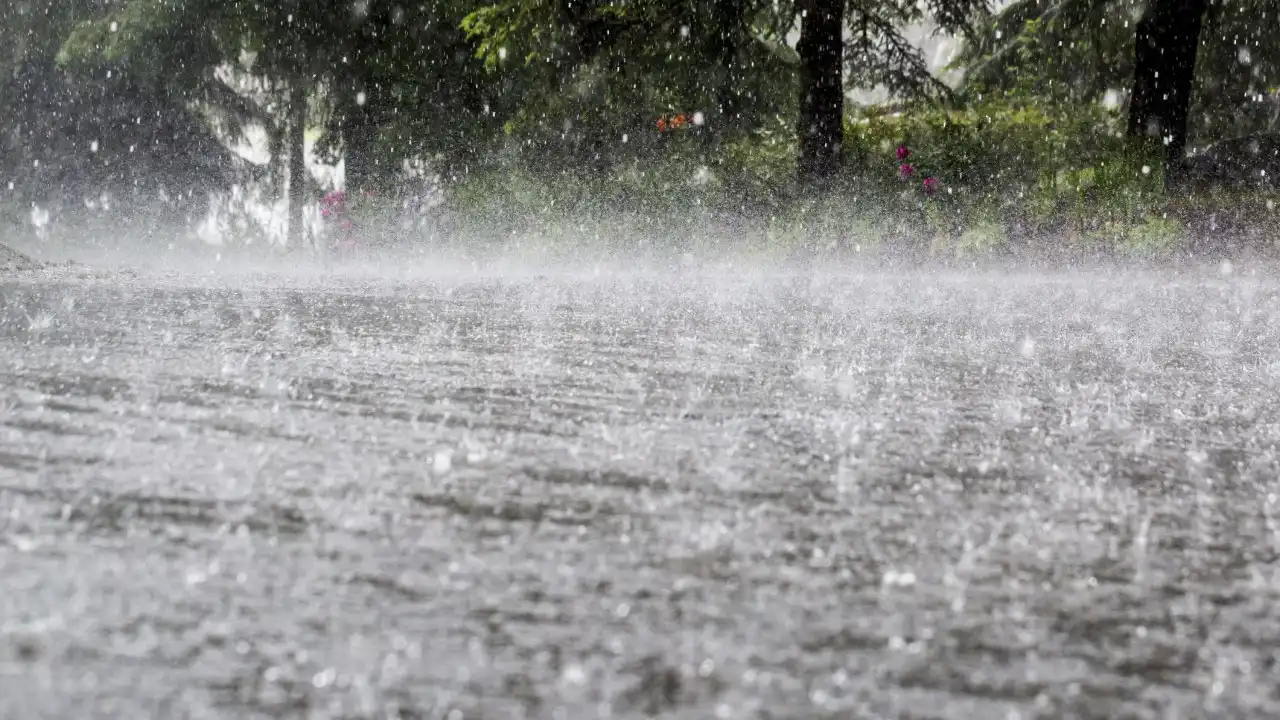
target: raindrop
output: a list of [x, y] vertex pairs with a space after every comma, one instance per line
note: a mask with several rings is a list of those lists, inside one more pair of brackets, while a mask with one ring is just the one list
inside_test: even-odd
[[115, 20], [110, 23], [110, 32], [114, 33], [118, 31], [118, 24]]
[[702, 126], [705, 122], [705, 117], [702, 111], [698, 111], [693, 114], [692, 123], [697, 126]]
[[1237, 53], [1237, 59], [1239, 63], [1246, 66], [1252, 64], [1252, 58], [1250, 50], [1245, 46], [1239, 46]]
[[587, 679], [587, 674], [584, 668], [580, 664], [574, 663], [566, 667], [562, 674], [563, 680], [567, 683], [573, 685], [581, 685], [585, 683]]
[[690, 33], [690, 28], [686, 25], [682, 25], [680, 29], [680, 35], [682, 39], [688, 37]]
[[1036, 342], [1028, 336], [1023, 338], [1019, 351], [1022, 357], [1026, 358], [1030, 358], [1034, 355], [1036, 348]]
[[365, 106], [367, 99], [366, 92], [361, 91], [356, 94], [356, 101], [358, 106]]
[[93, 140], [90, 144], [90, 149], [92, 153], [97, 153], [99, 149], [99, 144], [97, 140]]
[[499, 59], [505, 61], [508, 52], [505, 47], [500, 47], [498, 50], [498, 55]]
[[1141, 170], [1141, 171], [1144, 176], [1150, 174], [1151, 170], [1150, 166], [1146, 165], [1144, 165]]
[[320, 689], [326, 688], [332, 684], [336, 678], [336, 672], [333, 668], [328, 668], [314, 675], [312, 679], [312, 683], [315, 688]]
[[438, 450], [433, 457], [432, 470], [437, 475], [442, 475], [448, 473], [452, 467], [452, 455], [450, 451], [446, 450]]
[[882, 584], [891, 587], [909, 587], [915, 585], [916, 581], [916, 577], [914, 573], [910, 571], [899, 571], [891, 569], [884, 573], [882, 577]]

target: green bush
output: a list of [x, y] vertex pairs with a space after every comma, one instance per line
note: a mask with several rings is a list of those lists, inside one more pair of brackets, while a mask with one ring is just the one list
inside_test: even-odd
[[[781, 120], [747, 134], [715, 141], [702, 135], [662, 137], [651, 155], [631, 157], [604, 170], [544, 172], [533, 162], [472, 178], [452, 188], [449, 207], [459, 216], [486, 220], [512, 235], [550, 228], [584, 237], [620, 237], [619, 227], [693, 248], [720, 241], [713, 228], [732, 221], [742, 246], [783, 255], [803, 247], [814, 251], [871, 249], [886, 244], [962, 257], [1002, 252], [1017, 244], [1055, 243], [1071, 250], [1161, 256], [1185, 247], [1200, 230], [1197, 219], [1223, 207], [1250, 206], [1255, 219], [1263, 203], [1255, 196], [1182, 199], [1166, 197], [1158, 158], [1136, 152], [1124, 141], [1120, 116], [1114, 110], [1025, 103], [1001, 99], [956, 109], [912, 105], [892, 112], [871, 108], [850, 117], [846, 126], [846, 167], [821, 195], [801, 192], [794, 181], [796, 137], [790, 124]], [[908, 146], [916, 173], [906, 180], [899, 176], [898, 145]], [[936, 191], [926, 194], [922, 177], [936, 177]]]

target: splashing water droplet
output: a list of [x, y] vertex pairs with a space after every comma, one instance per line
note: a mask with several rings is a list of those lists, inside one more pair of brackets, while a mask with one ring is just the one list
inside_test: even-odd
[[448, 473], [452, 468], [452, 455], [450, 451], [446, 450], [438, 450], [433, 457], [432, 469], [435, 474], [440, 475]]
[[1024, 338], [1019, 349], [1020, 354], [1025, 358], [1030, 358], [1035, 354], [1036, 344], [1034, 340], [1029, 337], [1024, 337]]
[[890, 587], [910, 587], [916, 584], [916, 576], [911, 570], [899, 571], [891, 568], [882, 575], [882, 585]]

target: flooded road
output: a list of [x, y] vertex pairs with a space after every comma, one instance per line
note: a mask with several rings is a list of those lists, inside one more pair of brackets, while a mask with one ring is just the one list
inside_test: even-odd
[[1280, 716], [1280, 284], [1273, 274], [1097, 272], [1064, 275], [824, 272], [812, 275], [701, 272], [382, 281], [84, 277], [29, 273], [0, 280], [0, 718], [1259, 718]]

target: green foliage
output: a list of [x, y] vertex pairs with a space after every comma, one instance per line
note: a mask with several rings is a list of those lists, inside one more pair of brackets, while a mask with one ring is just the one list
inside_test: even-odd
[[[1026, 100], [1090, 104], [1101, 100], [1110, 92], [1122, 95], [1129, 90], [1133, 72], [1135, 26], [1146, 4], [1138, 0], [1017, 0], [1005, 6], [995, 18], [968, 35], [968, 41], [954, 65], [967, 71], [963, 94], [972, 100], [1005, 94]], [[1280, 86], [1280, 15], [1264, 0], [1216, 0], [1210, 2], [1200, 37], [1193, 97], [1191, 132], [1193, 142], [1280, 129], [1276, 103]]]
[[[1126, 88], [1132, 68], [1133, 23], [1143, 7], [1132, 0], [1019, 0], [990, 20], [978, 0], [933, 0], [924, 4], [869, 0], [849, 5], [844, 67], [848, 87], [884, 86], [905, 105], [851, 111], [845, 129], [847, 165], [825, 195], [805, 194], [796, 184], [797, 55], [786, 42], [798, 22], [800, 3], [753, 0], [496, 0], [324, 2], [237, 0], [57, 0], [15, 2], [0, 51], [0, 104], [12, 111], [0, 164], [19, 189], [2, 200], [24, 211], [35, 198], [60, 193], [67, 208], [94, 198], [101, 189], [181, 198], [172, 214], [189, 214], [200, 193], [242, 177], [219, 144], [253, 122], [265, 126], [280, 152], [285, 90], [302, 85], [310, 95], [310, 121], [326, 158], [347, 157], [350, 184], [390, 188], [403, 163], [413, 161], [441, 177], [449, 196], [445, 214], [477, 221], [477, 230], [502, 238], [564, 226], [588, 237], [611, 238], [620, 226], [702, 247], [724, 240], [708, 228], [739, 226], [756, 249], [854, 251], [882, 243], [966, 258], [1013, 250], [1045, 236], [1076, 248], [1158, 255], [1187, 247], [1202, 234], [1199, 218], [1236, 206], [1239, 226], [1271, 222], [1257, 196], [1185, 200], [1164, 195], [1159, 159], [1126, 147], [1120, 113], [1101, 104], [1108, 91]], [[1197, 124], [1202, 138], [1277, 124], [1276, 106], [1256, 98], [1279, 87], [1280, 20], [1258, 0], [1213, 2], [1198, 67]], [[904, 41], [905, 28], [929, 12], [944, 28], [966, 30], [966, 84], [954, 96], [926, 73], [921, 53]], [[367, 224], [397, 215], [401, 198], [390, 192], [363, 206]], [[656, 119], [701, 112], [702, 125], [662, 132]], [[265, 81], [251, 96], [230, 85], [227, 70]], [[903, 180], [894, 150], [909, 145], [916, 174]], [[921, 184], [926, 174], [939, 183], [932, 195]]]
[[1184, 239], [1184, 228], [1177, 220], [1162, 216], [1149, 218], [1125, 229], [1123, 248], [1129, 253], [1141, 256], [1160, 256], [1167, 255], [1180, 247]]
[[986, 255], [1005, 248], [1008, 242], [1007, 232], [1003, 224], [994, 218], [983, 218], [960, 234], [956, 244], [956, 250], [958, 255]]
[[[815, 197], [800, 192], [794, 182], [794, 130], [784, 122], [738, 137], [709, 156], [695, 143], [665, 145], [659, 155], [614, 168], [608, 174], [563, 174], [550, 181], [545, 174], [503, 171], [460, 185], [451, 208], [456, 214], [502, 219], [486, 229], [495, 236], [518, 236], [549, 228], [577, 228], [581, 236], [608, 237], [607, 221], [622, 222], [631, 233], [646, 233], [691, 247], [705, 240], [715, 227], [734, 227], [737, 247], [763, 252], [870, 252], [889, 247], [946, 257], [968, 259], [1011, 252], [1021, 248], [1158, 257], [1189, 249], [1192, 240], [1207, 233], [1195, 223], [1227, 208], [1264, 206], [1255, 194], [1194, 204], [1165, 195], [1158, 158], [1139, 156], [1118, 135], [1118, 113], [1096, 105], [1086, 109], [992, 100], [960, 110], [913, 104], [894, 114], [870, 112], [850, 119], [846, 136], [851, 161], [830, 192]], [[919, 175], [901, 180], [895, 151], [900, 143], [909, 146]], [[939, 190], [930, 197], [920, 183], [925, 172], [939, 179]], [[1265, 221], [1265, 211], [1259, 210], [1247, 222]]]
[[[977, 188], [990, 195], [1024, 195], [1043, 182], [1046, 171], [1054, 174], [1092, 166], [1095, 158], [1112, 157], [1124, 150], [1116, 115], [1095, 105], [1085, 108], [990, 101], [955, 110], [916, 106], [894, 114], [868, 114], [851, 123], [846, 133], [847, 150], [865, 161], [877, 160], [896, 168], [892, 150], [903, 143], [934, 167], [926, 168], [950, 186]], [[883, 174], [887, 182], [894, 179], [892, 172]]]
[[716, 142], [773, 122], [780, 115], [790, 116], [795, 100], [793, 57], [777, 51], [789, 25], [785, 12], [772, 3], [739, 2], [736, 14], [724, 15], [727, 0], [710, 3], [604, 2], [578, 3], [536, 0], [507, 0], [478, 8], [464, 19], [461, 25], [475, 42], [479, 59], [519, 103], [508, 107], [503, 127], [531, 173], [558, 173], [586, 168], [608, 174], [610, 164], [624, 165], [664, 155], [668, 144], [654, 130], [657, 117], [674, 113], [700, 114], [705, 124], [696, 135], [708, 147]]

